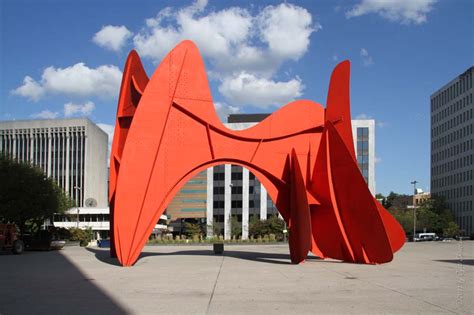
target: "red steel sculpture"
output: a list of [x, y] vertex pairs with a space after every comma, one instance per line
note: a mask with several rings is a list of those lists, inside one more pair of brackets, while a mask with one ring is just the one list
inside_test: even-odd
[[111, 253], [124, 266], [131, 266], [136, 262], [158, 219], [174, 196], [185, 183], [199, 172], [213, 166], [225, 163], [240, 165], [250, 170], [266, 188], [289, 227], [289, 246], [292, 263], [303, 263], [309, 251], [322, 258], [332, 258], [355, 263], [372, 264], [389, 262], [405, 242], [405, 235], [400, 225], [372, 196], [359, 170], [354, 150], [351, 126], [349, 90], [350, 62], [345, 61], [337, 65], [331, 76], [326, 108], [317, 103], [307, 100], [294, 101], [279, 109], [254, 127], [239, 131], [229, 130], [222, 124], [215, 111], [203, 61], [197, 48], [192, 41], [183, 41], [165, 57], [151, 78], [147, 77], [137, 53], [133, 50], [128, 56], [123, 75], [110, 163], [110, 200], [112, 242]]

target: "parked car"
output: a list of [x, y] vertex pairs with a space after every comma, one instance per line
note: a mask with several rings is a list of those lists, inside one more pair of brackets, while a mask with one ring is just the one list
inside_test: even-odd
[[23, 241], [18, 238], [16, 227], [14, 224], [0, 224], [0, 250], [11, 250], [15, 254], [20, 254], [24, 251], [25, 245]]
[[433, 241], [438, 239], [436, 233], [416, 233], [415, 236], [414, 240], [415, 242], [426, 241]]
[[446, 237], [447, 238], [443, 238], [442, 241], [445, 242], [450, 242], [456, 240], [454, 238]]
[[23, 233], [22, 238], [25, 244], [25, 248], [28, 250], [50, 250], [51, 248], [51, 243], [52, 239], [50, 234], [47, 230], [43, 230], [38, 233], [39, 234], [34, 235], [28, 234], [24, 234]]

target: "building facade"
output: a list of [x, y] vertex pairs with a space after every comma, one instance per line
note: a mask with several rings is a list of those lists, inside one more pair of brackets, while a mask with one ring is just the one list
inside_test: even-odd
[[184, 228], [184, 220], [191, 219], [200, 223], [205, 223], [206, 213], [207, 205], [206, 207], [207, 197], [207, 173], [204, 171], [195, 176], [185, 184], [175, 196], [166, 209], [166, 214], [170, 222], [168, 227], [170, 231], [177, 233], [182, 233]]
[[47, 176], [53, 178], [76, 203], [80, 207], [107, 207], [108, 203], [107, 194], [107, 159], [108, 135], [88, 119], [81, 118], [79, 119], [32, 120], [6, 121], [0, 121], [0, 151], [19, 162], [28, 162], [41, 168]]
[[[241, 166], [226, 164], [207, 169], [207, 204], [206, 219], [208, 223], [207, 236], [212, 236], [213, 230], [209, 222], [213, 222], [223, 231], [224, 239], [229, 239], [231, 235], [231, 224], [232, 218], [242, 226], [242, 239], [248, 239], [249, 220], [253, 217], [263, 220], [272, 215], [280, 215], [265, 188], [251, 172]], [[354, 145], [360, 170], [369, 186], [370, 191], [375, 195], [375, 120], [353, 120], [352, 125], [354, 141]], [[228, 129], [239, 130], [250, 128], [265, 118], [270, 114], [233, 114], [228, 117], [228, 123], [224, 124]]]
[[473, 174], [474, 170], [474, 148], [473, 144], [474, 136], [473, 127], [474, 123], [473, 112], [474, 107], [473, 100], [473, 67], [470, 68], [432, 94], [430, 98], [431, 116], [431, 195], [444, 197], [453, 213], [456, 221], [466, 235], [474, 234], [473, 218], [474, 212], [474, 196], [473, 192], [474, 180]]
[[[95, 240], [108, 239], [110, 235], [110, 222], [109, 213], [110, 211], [108, 207], [104, 208], [77, 207], [67, 210], [65, 214], [56, 214], [53, 219], [53, 223], [56, 228], [70, 228], [91, 229], [93, 233], [93, 239]], [[168, 226], [167, 223], [168, 217], [165, 215], [161, 215], [151, 234], [162, 234], [162, 231], [167, 231]]]

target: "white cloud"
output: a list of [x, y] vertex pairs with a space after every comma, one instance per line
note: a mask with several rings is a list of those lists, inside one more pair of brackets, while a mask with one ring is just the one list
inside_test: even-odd
[[87, 116], [90, 115], [95, 108], [95, 104], [94, 103], [89, 101], [83, 104], [78, 104], [68, 103], [64, 104], [64, 113], [65, 117], [69, 117], [77, 115], [83, 116]]
[[309, 44], [309, 37], [313, 31], [321, 29], [321, 25], [317, 24], [312, 27], [312, 18], [310, 13], [304, 8], [285, 3], [275, 6], [268, 6], [259, 14], [258, 19], [261, 40], [268, 44], [270, 52], [281, 58], [287, 58], [297, 60], [307, 51]]
[[157, 16], [146, 20], [146, 27], [134, 37], [134, 44], [141, 56], [149, 58], [158, 63], [170, 49], [183, 39], [193, 40], [198, 46], [204, 57], [209, 58], [216, 69], [221, 72], [231, 72], [238, 70], [271, 72], [276, 70], [284, 60], [289, 59], [297, 60], [308, 50], [310, 33], [321, 29], [320, 25], [312, 22], [312, 16], [306, 9], [286, 3], [275, 6], [267, 6], [259, 13], [253, 16], [245, 8], [232, 7], [217, 11], [211, 11], [206, 15], [202, 14], [207, 2], [201, 1], [176, 11], [168, 7], [160, 11]]
[[225, 123], [227, 122], [227, 118], [230, 114], [234, 114], [240, 112], [240, 108], [236, 106], [232, 106], [225, 103], [219, 102], [215, 102], [214, 105], [215, 105], [215, 109], [221, 121]]
[[350, 18], [360, 16], [371, 13], [376, 13], [382, 17], [392, 21], [400, 22], [404, 24], [411, 24], [409, 23], [420, 24], [426, 22], [427, 18], [427, 14], [431, 11], [436, 0], [363, 0], [358, 4], [353, 7], [353, 8], [346, 12], [346, 17]]
[[59, 115], [59, 113], [57, 112], [53, 112], [49, 110], [43, 110], [43, 111], [31, 115], [32, 118], [47, 119], [54, 119], [58, 117]]
[[364, 48], [361, 48], [360, 53], [360, 57], [361, 55], [362, 61], [364, 66], [370, 66], [374, 64], [373, 59], [369, 54], [368, 50]]
[[286, 82], [278, 82], [264, 78], [255, 77], [255, 75], [243, 72], [236, 76], [225, 78], [219, 88], [220, 93], [230, 100], [232, 104], [245, 105], [251, 105], [265, 109], [270, 105], [281, 106], [289, 102], [302, 95], [302, 91], [304, 87], [299, 78], [292, 79]]
[[[108, 136], [108, 156], [110, 155], [112, 145], [113, 141], [114, 131], [115, 125], [106, 124], [102, 123], [98, 123], [97, 126], [103, 130]], [[110, 162], [110, 159], [108, 158], [107, 161]]]
[[[322, 27], [317, 23], [313, 23], [311, 14], [305, 8], [285, 3], [275, 6], [267, 6], [255, 14], [244, 8], [232, 7], [220, 10], [206, 10], [207, 1], [198, 1], [190, 6], [176, 10], [169, 7], [162, 10], [153, 18], [146, 19], [145, 27], [133, 37], [134, 44], [140, 55], [158, 64], [165, 54], [183, 39], [190, 39], [196, 43], [209, 66], [208, 73], [212, 79], [220, 81], [220, 90], [230, 104], [240, 105], [245, 99], [245, 103], [263, 107], [270, 105], [282, 105], [287, 101], [301, 95], [302, 87], [300, 79], [295, 78], [287, 82], [275, 82], [274, 75], [285, 61], [299, 59], [306, 53], [309, 47], [311, 34]], [[246, 94], [239, 96], [233, 85], [240, 82]], [[275, 87], [284, 89], [281, 91], [269, 91]], [[249, 80], [257, 84], [244, 83]], [[255, 91], [250, 88], [255, 87], [259, 89]], [[283, 104], [277, 100], [284, 100]]]
[[122, 74], [118, 67], [111, 65], [103, 65], [96, 68], [90, 68], [83, 63], [78, 63], [74, 65], [66, 68], [56, 68], [52, 66], [45, 69], [40, 80], [36, 81], [27, 75], [23, 81], [23, 85], [12, 91], [13, 94], [23, 96], [35, 101], [47, 94], [62, 94], [68, 96], [88, 96], [113, 97], [118, 95], [121, 82]]
[[124, 26], [118, 26], [106, 25], [108, 26], [103, 26], [101, 30], [95, 34], [93, 38], [93, 42], [100, 46], [113, 51], [120, 51], [126, 43], [128, 39], [132, 37], [132, 33]]
[[24, 84], [12, 91], [12, 94], [17, 95], [24, 97], [31, 99], [29, 100], [37, 101], [43, 96], [44, 92], [44, 90], [41, 85], [32, 78], [30, 76], [26, 76], [23, 81], [23, 83]]

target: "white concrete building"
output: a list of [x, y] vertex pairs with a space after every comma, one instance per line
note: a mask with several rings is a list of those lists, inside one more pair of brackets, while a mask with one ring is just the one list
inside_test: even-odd
[[[238, 222], [242, 222], [242, 239], [248, 239], [249, 219], [252, 215], [264, 221], [269, 215], [279, 215], [278, 211], [263, 185], [245, 168], [234, 165], [226, 164], [207, 169], [207, 205], [206, 218], [208, 223], [207, 236], [211, 237], [213, 233], [210, 223], [214, 222], [223, 227], [225, 239], [231, 239], [231, 216], [236, 216]], [[359, 166], [372, 194], [375, 195], [375, 120], [352, 120], [352, 128], [354, 140], [354, 145]], [[239, 130], [250, 128], [268, 116], [268, 114], [237, 114], [229, 116], [229, 123], [224, 124], [228, 129]]]
[[[86, 229], [90, 228], [94, 234], [94, 239], [98, 240], [103, 239], [107, 239], [109, 236], [110, 225], [109, 218], [109, 208], [97, 208], [80, 207], [76, 208], [72, 208], [66, 211], [65, 215], [54, 215], [54, 226], [58, 228], [77, 228]], [[167, 221], [168, 219], [166, 215], [161, 215], [159, 220], [153, 232], [156, 233], [162, 230], [167, 230]]]
[[374, 196], [376, 193], [375, 166], [375, 121], [371, 119], [366, 119], [362, 120], [352, 120], [352, 131], [357, 160], [362, 174], [368, 184], [369, 189]]
[[108, 135], [88, 119], [84, 118], [77, 119], [34, 120], [0, 121], [0, 151], [20, 162], [29, 162], [41, 168], [47, 176], [55, 179], [68, 195], [75, 200], [78, 206], [97, 207], [107, 207], [108, 203], [107, 192], [107, 161]]

